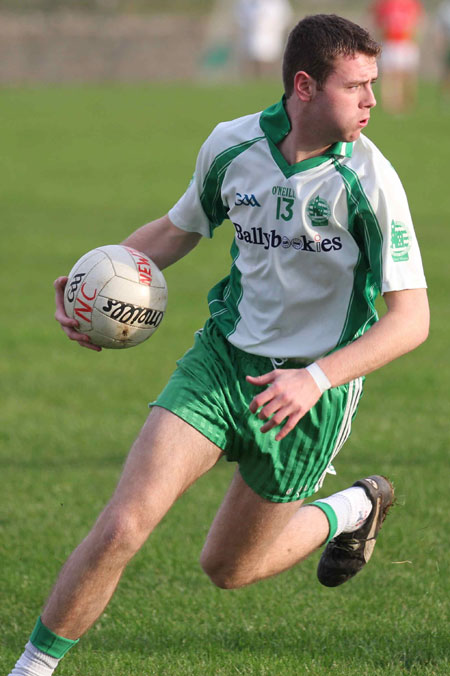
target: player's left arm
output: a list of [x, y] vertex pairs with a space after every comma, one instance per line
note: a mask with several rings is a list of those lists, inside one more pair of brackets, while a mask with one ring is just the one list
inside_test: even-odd
[[399, 357], [413, 350], [428, 338], [430, 315], [426, 289], [408, 289], [406, 290], [386, 292], [383, 297], [387, 307], [387, 313], [377, 322], [361, 337], [347, 346], [317, 361], [318, 364], [326, 374], [332, 386], [337, 386], [345, 383], [376, 370]]
[[[427, 338], [429, 329], [429, 310], [426, 289], [412, 289], [408, 290], [385, 292], [384, 297], [388, 312], [362, 336], [350, 344], [316, 361], [334, 388], [378, 369], [419, 346]], [[247, 376], [247, 380], [254, 385], [267, 388], [254, 397], [249, 409], [264, 421], [261, 431], [266, 432], [275, 427], [282, 425], [275, 438], [279, 440], [285, 437], [320, 398], [321, 392], [314, 379], [306, 369], [278, 369], [257, 377]]]

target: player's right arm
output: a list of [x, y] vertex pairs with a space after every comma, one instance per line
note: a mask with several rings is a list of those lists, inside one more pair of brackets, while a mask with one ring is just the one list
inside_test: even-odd
[[151, 222], [143, 226], [130, 235], [127, 239], [122, 242], [123, 245], [132, 247], [144, 253], [152, 259], [161, 270], [169, 266], [179, 260], [193, 249], [201, 239], [202, 235], [197, 232], [189, 232], [176, 227], [167, 214], [161, 218]]
[[[144, 253], [152, 259], [160, 269], [164, 269], [184, 256], [195, 247], [201, 238], [199, 233], [184, 231], [174, 225], [166, 215], [141, 227], [124, 240], [122, 244], [136, 249]], [[68, 280], [68, 276], [61, 276], [54, 281], [56, 310], [55, 318], [60, 324], [62, 329], [69, 339], [75, 341], [81, 346], [96, 351], [101, 351], [101, 348], [92, 344], [88, 335], [77, 332], [78, 324], [77, 320], [67, 317], [64, 307], [64, 290]]]

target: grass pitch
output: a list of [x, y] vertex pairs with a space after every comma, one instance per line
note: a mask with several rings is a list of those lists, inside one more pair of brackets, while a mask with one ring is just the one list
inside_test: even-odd
[[[190, 256], [165, 272], [169, 287], [169, 308], [162, 327], [149, 342], [133, 350], [95, 354], [68, 343], [54, 321], [52, 279], [68, 271], [77, 257], [94, 246], [120, 241], [133, 229], [166, 212], [188, 185], [199, 144], [218, 121], [261, 109], [280, 97], [277, 85], [197, 87], [178, 85], [136, 87], [13, 89], [1, 90], [2, 142], [0, 192], [2, 205], [0, 375], [2, 398], [0, 437], [1, 468], [0, 545], [2, 583], [0, 589], [0, 670], [6, 675], [20, 653], [62, 562], [88, 530], [113, 489], [129, 446], [147, 414], [147, 405], [164, 385], [177, 357], [191, 345], [192, 335], [207, 317], [206, 291], [227, 270], [232, 230], [225, 223], [211, 242], [204, 241]], [[450, 111], [442, 107], [432, 87], [423, 87], [417, 110], [403, 118], [391, 118], [378, 109], [367, 132], [397, 168], [406, 187], [423, 253], [430, 290], [432, 325], [430, 340], [417, 351], [369, 377], [352, 436], [336, 462], [338, 477], [328, 479], [321, 494], [333, 493], [369, 473], [386, 473], [395, 483], [398, 500], [387, 521], [372, 562], [355, 580], [335, 590], [323, 589], [314, 577], [318, 554], [288, 573], [243, 590], [224, 593], [212, 587], [196, 563], [203, 540], [234, 469], [224, 461], [192, 488], [173, 509], [128, 568], [116, 594], [102, 618], [65, 659], [57, 672], [63, 676], [140, 676], [261, 674], [361, 676], [448, 674], [448, 480], [448, 337], [450, 326], [447, 301], [450, 204], [447, 166]]]

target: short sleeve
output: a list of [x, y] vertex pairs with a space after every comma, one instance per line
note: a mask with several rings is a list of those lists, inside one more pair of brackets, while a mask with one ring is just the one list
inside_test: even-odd
[[196, 232], [207, 238], [212, 237], [214, 229], [227, 217], [227, 207], [222, 202], [221, 197], [220, 184], [213, 180], [217, 171], [218, 159], [214, 151], [214, 138], [217, 134], [215, 129], [202, 146], [198, 155], [194, 174], [186, 191], [169, 212], [169, 217], [174, 224], [181, 229], [191, 232]]
[[381, 234], [381, 249], [380, 253], [381, 273], [381, 293], [385, 292], [426, 287], [426, 283], [420, 251], [405, 191], [397, 174], [390, 164], [386, 162], [382, 176], [377, 176], [377, 188], [372, 191], [371, 202]]

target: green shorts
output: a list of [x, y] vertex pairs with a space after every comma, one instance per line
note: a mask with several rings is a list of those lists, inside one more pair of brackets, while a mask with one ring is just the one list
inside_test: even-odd
[[[165, 388], [153, 404], [168, 409], [191, 425], [224, 451], [227, 460], [237, 462], [244, 481], [258, 494], [269, 501], [280, 503], [294, 501], [310, 496], [320, 488], [333, 459], [349, 436], [352, 422], [362, 391], [362, 378], [352, 381], [348, 384], [326, 391], [315, 406], [303, 417], [292, 431], [281, 441], [275, 441], [275, 429], [264, 434], [259, 431], [263, 422], [249, 410], [249, 404], [260, 389], [246, 382], [246, 375], [260, 375], [274, 369], [271, 359], [246, 353], [230, 344], [210, 318], [202, 331], [196, 332], [194, 345], [177, 363], [177, 368]], [[280, 368], [299, 368], [295, 362], [287, 361]]]

